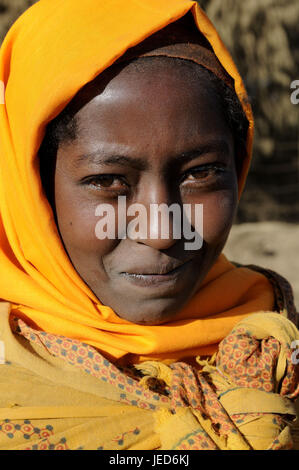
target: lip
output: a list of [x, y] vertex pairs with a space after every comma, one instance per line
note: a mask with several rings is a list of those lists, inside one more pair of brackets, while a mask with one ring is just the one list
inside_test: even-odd
[[140, 268], [136, 266], [132, 266], [129, 270], [125, 272], [121, 272], [121, 274], [144, 275], [150, 275], [154, 276], [159, 275], [165, 275], [171, 273], [185, 264], [189, 261], [185, 261], [184, 263], [175, 262], [173, 261], [169, 261], [158, 266], [151, 266], [147, 265], [147, 267], [145, 264]]
[[165, 284], [173, 283], [177, 281], [181, 276], [186, 267], [189, 263], [190, 265], [191, 259], [175, 268], [168, 271], [162, 274], [155, 274], [149, 273], [147, 274], [143, 273], [121, 272], [120, 274], [127, 280], [134, 284], [142, 287], [161, 286]]

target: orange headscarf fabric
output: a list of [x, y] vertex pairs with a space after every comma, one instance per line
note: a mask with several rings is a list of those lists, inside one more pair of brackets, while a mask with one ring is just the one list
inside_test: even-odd
[[173, 321], [160, 326], [144, 326], [133, 324], [118, 317], [109, 306], [102, 305], [75, 271], [64, 249], [55, 224], [52, 211], [41, 186], [37, 153], [45, 132], [46, 124], [61, 112], [82, 86], [89, 82], [123, 55], [126, 51], [169, 24], [191, 12], [198, 28], [210, 43], [220, 62], [234, 80], [235, 88], [245, 110], [249, 123], [247, 150], [239, 180], [239, 190], [241, 194], [249, 165], [253, 134], [253, 120], [242, 81], [230, 56], [211, 23], [195, 1], [185, 0], [83, 0], [40, 0], [20, 17], [10, 30], [0, 50], [0, 81], [5, 91], [5, 100], [0, 105], [0, 299], [10, 302], [12, 311], [31, 325], [48, 332], [78, 339], [96, 347], [111, 360], [125, 359], [129, 354], [136, 362], [151, 358], [169, 361], [200, 354], [212, 354], [218, 344], [241, 318], [258, 311], [271, 310], [274, 302], [272, 290], [265, 277], [246, 268], [236, 268], [221, 255], [197, 293]]

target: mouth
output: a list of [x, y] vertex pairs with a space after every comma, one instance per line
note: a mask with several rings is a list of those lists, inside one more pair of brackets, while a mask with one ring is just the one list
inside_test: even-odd
[[123, 272], [119, 273], [127, 280], [136, 285], [145, 287], [156, 286], [161, 286], [164, 284], [174, 283], [179, 279], [186, 268], [191, 262], [190, 260], [172, 269], [166, 267], [158, 272]]

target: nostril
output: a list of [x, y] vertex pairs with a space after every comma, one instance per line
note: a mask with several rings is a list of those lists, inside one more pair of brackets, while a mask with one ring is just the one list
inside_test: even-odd
[[134, 240], [138, 243], [140, 243], [149, 246], [158, 250], [165, 250], [169, 248], [177, 242], [177, 240], [172, 238], [166, 239], [160, 238], [156, 239], [152, 238], [148, 238], [144, 239], [140, 239]]

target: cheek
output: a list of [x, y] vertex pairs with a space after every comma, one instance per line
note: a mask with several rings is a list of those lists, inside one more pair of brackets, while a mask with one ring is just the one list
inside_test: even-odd
[[236, 210], [237, 204], [237, 196], [235, 191], [229, 190], [222, 191], [217, 191], [208, 195], [207, 197], [203, 198], [203, 237], [206, 243], [210, 245], [215, 245], [224, 244], [231, 228]]
[[63, 178], [57, 177], [55, 184], [55, 200], [57, 219], [59, 230], [66, 249], [70, 257], [74, 264], [80, 259], [87, 256], [90, 263], [90, 258], [95, 262], [102, 256], [111, 251], [115, 245], [115, 240], [109, 239], [99, 240], [96, 236], [96, 225], [99, 219], [95, 214], [98, 202], [91, 201], [87, 198], [82, 198], [81, 189], [75, 188], [70, 184], [63, 184]]

